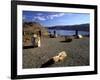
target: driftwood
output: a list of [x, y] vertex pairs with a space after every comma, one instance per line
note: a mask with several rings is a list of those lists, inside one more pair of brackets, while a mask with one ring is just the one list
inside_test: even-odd
[[66, 52], [64, 51], [61, 52], [57, 55], [49, 59], [48, 61], [41, 65], [41, 68], [46, 67], [48, 67], [55, 63], [63, 61], [67, 56]]

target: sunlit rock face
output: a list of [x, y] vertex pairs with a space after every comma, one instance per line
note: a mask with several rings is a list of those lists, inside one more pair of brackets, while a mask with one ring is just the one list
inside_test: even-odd
[[78, 38], [83, 38], [83, 36], [82, 35], [78, 35]]
[[59, 55], [53, 57], [54, 62], [58, 62], [62, 61], [67, 57], [67, 53], [64, 51], [61, 52], [57, 54]]

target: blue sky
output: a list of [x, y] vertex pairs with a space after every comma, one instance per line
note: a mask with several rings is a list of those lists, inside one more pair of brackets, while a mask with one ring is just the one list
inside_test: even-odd
[[42, 25], [46, 27], [50, 26], [49, 27], [51, 26], [62, 25], [72, 25], [79, 24], [90, 23], [90, 15], [87, 13], [71, 13], [63, 12], [65, 13], [61, 12], [47, 12], [33, 11], [23, 11], [22, 18], [23, 16], [23, 21], [31, 22], [29, 21], [34, 22], [38, 22]]

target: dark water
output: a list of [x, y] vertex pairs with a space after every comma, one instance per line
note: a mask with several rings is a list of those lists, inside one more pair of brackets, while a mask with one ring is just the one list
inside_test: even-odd
[[[56, 34], [59, 35], [63, 36], [70, 35], [68, 36], [73, 35], [75, 35], [75, 31], [72, 30], [50, 30], [48, 31], [52, 34], [54, 34], [54, 32], [55, 31]], [[83, 31], [78, 31], [78, 34], [83, 35], [89, 35], [89, 32]]]

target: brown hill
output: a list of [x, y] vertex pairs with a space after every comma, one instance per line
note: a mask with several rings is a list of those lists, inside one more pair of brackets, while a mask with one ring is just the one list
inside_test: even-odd
[[40, 37], [47, 37], [48, 35], [48, 30], [41, 25], [40, 23], [34, 22], [24, 22], [23, 25], [23, 45], [25, 46], [32, 45], [32, 41], [31, 41], [33, 36], [36, 35]]
[[28, 33], [31, 35], [32, 34], [38, 34], [39, 30], [41, 32], [41, 36], [47, 36], [48, 34], [48, 30], [41, 25], [40, 23], [34, 22], [27, 22], [23, 23], [23, 32]]

